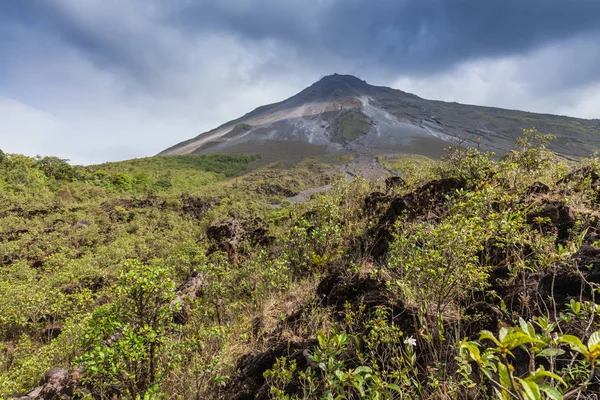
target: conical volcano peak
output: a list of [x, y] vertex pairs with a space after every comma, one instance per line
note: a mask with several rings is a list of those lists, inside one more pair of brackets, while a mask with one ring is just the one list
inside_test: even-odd
[[324, 77], [313, 85], [318, 87], [325, 88], [332, 88], [336, 89], [345, 90], [352, 89], [361, 91], [366, 89], [370, 87], [368, 83], [352, 75], [341, 75], [336, 73], [332, 75], [328, 75]]
[[359, 97], [363, 95], [373, 87], [368, 83], [352, 75], [343, 75], [335, 73], [335, 74], [325, 76], [299, 94], [303, 98], [308, 95], [313, 100], [333, 100], [342, 97]]
[[341, 83], [353, 85], [368, 85], [366, 82], [352, 75], [341, 74], [334, 73], [334, 74], [325, 76], [318, 82], [327, 83]]

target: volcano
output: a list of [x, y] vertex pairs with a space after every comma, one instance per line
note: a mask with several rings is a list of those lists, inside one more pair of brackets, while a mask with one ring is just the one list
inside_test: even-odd
[[273, 159], [350, 152], [364, 154], [420, 154], [432, 157], [439, 156], [444, 148], [460, 143], [499, 153], [509, 151], [524, 129], [537, 128], [540, 132], [554, 134], [559, 139], [550, 145], [551, 149], [566, 157], [575, 158], [588, 156], [600, 148], [600, 120], [589, 120], [560, 116], [429, 100], [396, 89], [371, 85], [355, 76], [334, 74], [325, 77], [292, 97], [278, 103], [263, 106], [233, 121], [164, 150], [160, 155], [223, 153], [256, 153]]

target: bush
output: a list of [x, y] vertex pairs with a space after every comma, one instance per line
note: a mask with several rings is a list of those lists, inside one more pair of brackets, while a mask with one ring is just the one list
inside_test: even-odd
[[117, 190], [124, 192], [128, 192], [132, 191], [134, 182], [133, 178], [128, 174], [123, 172], [119, 172], [114, 175], [112, 179], [112, 183]]
[[[277, 360], [271, 369], [266, 371], [264, 375], [270, 387], [271, 398], [284, 400], [299, 399], [376, 399], [419, 398], [421, 394], [419, 385], [416, 379], [417, 373], [416, 366], [415, 339], [411, 337], [405, 338], [399, 327], [392, 322], [388, 322], [389, 310], [381, 308], [377, 310], [375, 319], [367, 321], [364, 327], [368, 333], [349, 334], [334, 329], [328, 332], [317, 331], [318, 346], [309, 358], [310, 366], [303, 371], [298, 371], [296, 361], [289, 361], [284, 357]], [[295, 378], [301, 388], [292, 397], [285, 392]]]
[[[576, 398], [595, 381], [595, 365], [600, 356], [600, 330], [590, 334], [586, 344], [577, 336], [556, 332], [557, 324], [541, 317], [529, 322], [521, 319], [518, 327], [501, 328], [497, 337], [490, 331], [481, 331], [479, 342], [462, 341], [460, 345], [460, 360], [466, 364], [468, 372], [473, 362], [484, 380], [489, 383], [500, 400], [514, 398], [523, 400]], [[517, 351], [526, 353], [529, 362], [526, 374], [518, 375], [515, 355]], [[481, 342], [485, 340], [492, 345], [481, 352]], [[564, 359], [570, 359], [569, 363], [560, 360], [567, 352], [571, 353]], [[548, 371], [543, 365], [550, 366]]]
[[37, 165], [43, 172], [47, 177], [56, 179], [57, 180], [61, 180], [70, 181], [74, 180], [75, 173], [75, 169], [70, 165], [66, 159], [61, 159], [57, 157], [43, 157], [37, 161]]
[[482, 288], [487, 280], [486, 270], [479, 264], [477, 254], [483, 249], [481, 244], [484, 234], [481, 221], [458, 216], [449, 219], [437, 225], [423, 223], [410, 230], [399, 233], [391, 245], [389, 266], [397, 277], [395, 284], [408, 297], [414, 299], [419, 306], [425, 310], [432, 308], [439, 314], [444, 312], [448, 306], [470, 291]]
[[165, 362], [167, 335], [171, 328], [175, 307], [173, 303], [175, 298], [174, 285], [166, 269], [146, 265], [136, 260], [124, 263], [125, 272], [121, 274], [115, 291], [117, 298], [114, 304], [97, 308], [89, 320], [85, 329], [83, 346], [85, 353], [77, 360], [82, 365], [86, 379], [92, 384], [99, 395], [105, 395], [116, 389], [131, 398], [142, 396], [148, 392], [156, 392], [158, 383], [167, 366]]
[[494, 153], [481, 153], [478, 149], [471, 147], [464, 148], [458, 146], [450, 155], [444, 159], [444, 162], [440, 163], [438, 169], [439, 174], [443, 177], [450, 177], [463, 179], [472, 181], [473, 184], [483, 180], [495, 174], [494, 165], [491, 159]]

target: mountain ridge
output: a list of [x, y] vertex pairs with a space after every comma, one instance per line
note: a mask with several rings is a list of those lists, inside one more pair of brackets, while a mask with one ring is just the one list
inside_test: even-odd
[[553, 150], [564, 156], [572, 158], [588, 156], [600, 147], [600, 119], [584, 119], [565, 116], [425, 99], [413, 94], [383, 86], [374, 86], [354, 76], [334, 74], [326, 76], [294, 95], [280, 102], [265, 105], [209, 131], [170, 147], [158, 155], [252, 152], [282, 158], [292, 156], [296, 147], [307, 146], [316, 154], [349, 152], [358, 153], [409, 153], [436, 156], [446, 147], [461, 140], [488, 150], [503, 152], [511, 150], [514, 142], [524, 129], [537, 128], [542, 132], [555, 134], [560, 140], [553, 144]]

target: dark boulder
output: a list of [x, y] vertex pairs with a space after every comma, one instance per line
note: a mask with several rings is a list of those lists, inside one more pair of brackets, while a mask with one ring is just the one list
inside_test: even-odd
[[181, 195], [180, 199], [182, 203], [182, 211], [186, 214], [190, 215], [198, 219], [202, 219], [210, 208], [217, 203], [215, 200], [195, 197], [185, 195]]
[[176, 288], [176, 296], [174, 303], [179, 304], [180, 308], [178, 312], [176, 312], [173, 318], [173, 322], [177, 324], [183, 325], [187, 323], [191, 312], [190, 303], [199, 297], [202, 296], [205, 285], [204, 274], [196, 273], [188, 278]]
[[407, 195], [394, 198], [386, 211], [380, 218], [377, 224], [369, 230], [368, 235], [373, 241], [366, 244], [367, 247], [363, 249], [376, 259], [382, 259], [386, 255], [389, 248], [389, 243], [392, 239], [392, 228], [394, 224], [398, 219], [403, 214], [410, 218], [424, 217], [429, 218], [435, 218], [443, 214], [443, 210], [444, 206], [456, 191], [467, 187], [466, 180], [455, 178], [444, 178], [446, 179], [434, 180], [424, 185]]
[[267, 225], [261, 218], [256, 218], [241, 221], [235, 219], [226, 221], [210, 226], [206, 232], [207, 237], [213, 242], [210, 251], [224, 251], [228, 254], [229, 262], [237, 266], [240, 253], [245, 247], [241, 245], [243, 241], [253, 246], [270, 246], [275, 242], [276, 238], [268, 233], [270, 232], [264, 227]]
[[[584, 245], [571, 257], [571, 263], [557, 267], [555, 271], [548, 272], [541, 277], [539, 287], [539, 292], [543, 299], [548, 299], [552, 298], [559, 307], [571, 299], [576, 299], [591, 300], [593, 297], [593, 285], [600, 285], [600, 249], [588, 245]], [[596, 297], [596, 302], [600, 302], [600, 299]]]
[[42, 384], [30, 392], [23, 396], [17, 397], [19, 399], [54, 400], [63, 400], [75, 398], [81, 398], [91, 393], [80, 384], [81, 376], [81, 370], [78, 368], [71, 372], [61, 368], [54, 368], [45, 373]]
[[381, 192], [371, 192], [365, 199], [363, 208], [366, 214], [370, 216], [374, 215], [378, 212], [382, 205], [391, 200], [391, 197]]
[[538, 195], [547, 194], [551, 191], [550, 190], [549, 186], [548, 186], [543, 183], [539, 182], [535, 182], [525, 190], [526, 195]]
[[384, 283], [369, 277], [351, 276], [346, 276], [340, 273], [334, 273], [322, 279], [317, 288], [316, 293], [321, 299], [322, 305], [334, 308], [334, 309], [343, 313], [346, 303], [355, 306], [364, 305], [367, 310], [380, 306], [403, 308], [401, 302], [397, 303], [389, 297], [389, 292], [386, 288]]
[[[226, 390], [232, 400], [266, 400], [270, 399], [269, 387], [263, 374], [268, 370], [272, 369], [277, 359], [284, 357], [290, 362], [296, 361], [297, 371], [303, 371], [308, 367], [310, 362], [309, 357], [313, 350], [318, 344], [316, 340], [302, 342], [283, 342], [276, 345], [264, 352], [255, 354], [247, 354], [239, 359], [236, 367], [237, 375], [227, 388]], [[291, 383], [284, 390], [289, 394], [299, 393], [301, 389], [300, 383], [297, 376], [294, 376]]]
[[234, 265], [238, 265], [238, 246], [239, 246], [242, 233], [242, 227], [238, 220], [230, 220], [216, 225], [210, 226], [206, 232], [208, 238], [213, 241], [212, 251], [220, 250], [225, 251], [228, 255], [229, 262]]
[[543, 206], [540, 210], [529, 213], [526, 217], [526, 223], [539, 230], [542, 234], [547, 235], [553, 233], [557, 233], [557, 243], [563, 243], [569, 238], [571, 233], [570, 231], [575, 225], [575, 216], [573, 211], [567, 206], [560, 204], [550, 203]]
[[321, 305], [332, 309], [334, 319], [340, 321], [344, 320], [347, 304], [353, 309], [362, 308], [367, 315], [372, 315], [376, 309], [383, 307], [389, 311], [389, 318], [401, 327], [402, 331], [407, 335], [417, 332], [415, 314], [412, 309], [405, 308], [403, 303], [388, 290], [384, 281], [370, 277], [338, 272], [334, 272], [322, 279], [316, 290], [316, 294], [320, 299]]
[[256, 193], [267, 196], [290, 197], [296, 196], [299, 192], [294, 191], [279, 184], [275, 183], [263, 183], [256, 188]]
[[574, 171], [567, 174], [563, 178], [556, 182], [557, 185], [561, 185], [576, 181], [582, 181], [589, 178], [592, 187], [597, 186], [600, 181], [600, 177], [591, 167], [587, 166], [586, 167], [580, 168]]
[[406, 183], [401, 177], [397, 176], [393, 176], [385, 179], [386, 191], [389, 192], [394, 189], [397, 188], [402, 187], [406, 185]]

